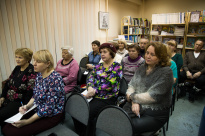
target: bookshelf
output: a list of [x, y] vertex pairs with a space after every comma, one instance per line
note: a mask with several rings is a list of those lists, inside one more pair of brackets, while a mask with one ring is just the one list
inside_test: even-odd
[[[204, 41], [204, 45], [205, 43], [205, 22], [199, 22], [200, 21], [200, 17], [198, 20], [195, 21], [199, 21], [197, 22], [193, 22], [193, 19], [191, 19], [192, 15], [193, 12], [187, 12], [187, 24], [186, 22], [187, 28], [187, 32], [186, 39], [187, 37], [187, 42], [184, 48], [184, 53], [186, 53], [188, 51], [193, 51], [194, 49], [194, 44], [197, 39], [200, 39]], [[202, 50], [205, 51], [205, 45]]]
[[185, 40], [185, 23], [173, 23], [175, 24], [171, 23], [173, 24], [153, 24], [151, 25], [151, 29], [152, 31], [150, 33], [150, 41], [159, 41], [165, 44], [170, 40], [172, 39], [176, 41], [178, 43], [177, 48], [177, 52], [182, 54], [183, 50], [183, 46], [184, 46], [186, 41]]
[[126, 16], [121, 19], [121, 35], [124, 35], [126, 40], [132, 41], [134, 43], [139, 43], [139, 40], [143, 37], [149, 38], [150, 27], [148, 26], [150, 26], [150, 22], [146, 19], [138, 18], [131, 18], [130, 16]]
[[[194, 49], [194, 44], [197, 39], [200, 39], [204, 41], [204, 45], [205, 43], [205, 10], [203, 14], [203, 16], [201, 13], [198, 17], [200, 18], [196, 20], [190, 18], [193, 16], [191, 14], [194, 12], [188, 12], [180, 13], [182, 12], [177, 13], [157, 14], [153, 14], [152, 16], [152, 20], [150, 36], [150, 41], [162, 41], [165, 45], [167, 41], [173, 39], [177, 41], [178, 45], [177, 50], [178, 48], [178, 53], [181, 53], [183, 57], [187, 51], [193, 51]], [[175, 33], [176, 29], [175, 30], [176, 27], [185, 29], [179, 33]], [[170, 28], [174, 27], [174, 32], [170, 32]], [[202, 50], [205, 51], [205, 44], [204, 47]], [[198, 21], [199, 22], [194, 22], [194, 21]]]

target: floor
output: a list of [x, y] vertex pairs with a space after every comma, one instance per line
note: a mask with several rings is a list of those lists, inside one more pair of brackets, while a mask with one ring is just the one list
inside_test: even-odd
[[[175, 104], [175, 108], [173, 113], [170, 117], [168, 131], [166, 131], [166, 136], [197, 136], [200, 124], [202, 113], [203, 109], [205, 105], [205, 95], [200, 95], [197, 100], [194, 101], [194, 103], [190, 103], [188, 100], [188, 96], [178, 99]], [[163, 135], [162, 131], [159, 135], [159, 136], [163, 136]]]
[[[166, 131], [166, 136], [197, 136], [198, 134], [199, 127], [202, 113], [203, 109], [205, 105], [205, 95], [200, 95], [196, 101], [194, 103], [190, 103], [188, 100], [188, 96], [178, 99], [175, 104], [175, 108], [173, 113], [170, 117], [168, 131]], [[160, 131], [159, 136], [163, 136], [163, 133], [161, 132]], [[60, 134], [57, 136], [61, 136], [61, 134]], [[0, 136], [2, 136], [1, 133]]]

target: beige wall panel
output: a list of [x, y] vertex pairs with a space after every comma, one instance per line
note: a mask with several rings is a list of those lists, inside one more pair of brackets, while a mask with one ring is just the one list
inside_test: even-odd
[[3, 9], [0, 9], [0, 31], [1, 29], [0, 34], [0, 38], [1, 46], [3, 57], [5, 64], [4, 63], [7, 79], [10, 74], [11, 72], [11, 70], [10, 64], [8, 59], [9, 58], [8, 49], [6, 41], [6, 36], [4, 28], [3, 20], [2, 16], [2, 12], [1, 10]]
[[17, 48], [16, 44], [16, 40], [14, 26], [12, 12], [11, 5], [11, 1], [9, 0], [4, 1], [6, 2], [6, 6], [8, 18], [9, 27], [11, 39], [12, 49], [14, 53]]
[[26, 46], [25, 43], [26, 45], [25, 41], [24, 30], [23, 21], [21, 7], [22, 9], [21, 4], [21, 0], [16, 0], [16, 3], [17, 15], [19, 27], [20, 36], [21, 42], [21, 47], [26, 47]]

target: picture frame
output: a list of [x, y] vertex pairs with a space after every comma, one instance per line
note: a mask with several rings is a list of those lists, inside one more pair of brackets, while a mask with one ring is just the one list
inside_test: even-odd
[[109, 14], [110, 13], [106, 12], [99, 11], [98, 14], [99, 22], [98, 20], [99, 24], [99, 29], [109, 29]]

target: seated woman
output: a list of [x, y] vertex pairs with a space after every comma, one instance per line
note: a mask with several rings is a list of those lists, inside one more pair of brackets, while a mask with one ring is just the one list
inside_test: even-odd
[[134, 76], [130, 82], [126, 95], [127, 95], [127, 102], [123, 107], [128, 114], [131, 118], [133, 125], [135, 134], [140, 134], [144, 132], [156, 131], [160, 129], [169, 118], [169, 110], [171, 103], [171, 90], [173, 82], [173, 74], [170, 68], [170, 63], [169, 58], [167, 55], [167, 51], [166, 46], [161, 43], [155, 42], [157, 43], [151, 43], [146, 47], [145, 60], [145, 64], [139, 67], [135, 73]]
[[55, 71], [57, 71], [62, 77], [65, 85], [64, 89], [66, 94], [73, 91], [73, 89], [77, 84], [77, 77], [79, 69], [79, 66], [76, 60], [72, 57], [74, 52], [72, 47], [68, 46], [66, 46], [61, 48], [62, 50], [62, 58], [64, 59], [59, 60], [55, 69]]
[[88, 55], [88, 64], [86, 64], [88, 70], [90, 70], [90, 71], [100, 62], [101, 56], [99, 52], [100, 42], [96, 40], [92, 42], [92, 48], [93, 52], [92, 50]]
[[167, 52], [170, 59], [171, 64], [170, 68], [172, 69], [173, 74], [174, 82], [172, 86], [172, 95], [174, 95], [174, 97], [172, 97], [174, 101], [175, 99], [175, 87], [177, 83], [178, 75], [177, 71], [177, 67], [176, 63], [170, 58], [172, 57], [171, 50], [168, 46], [167, 48]]
[[120, 40], [118, 41], [119, 49], [117, 52], [117, 54], [119, 54], [122, 58], [129, 52], [125, 49], [127, 48], [127, 44], [125, 40]]
[[[122, 59], [122, 58], [119, 54], [115, 54], [114, 61], [120, 63], [121, 63]], [[115, 47], [116, 51], [116, 53], [119, 49], [119, 47], [118, 43], [112, 42], [111, 44]], [[102, 63], [103, 62], [102, 57], [99, 63]]]
[[35, 110], [29, 112], [30, 117], [29, 115], [27, 118], [23, 119], [11, 124], [6, 124], [2, 131], [4, 135], [9, 136], [24, 136], [22, 135], [28, 136], [35, 135], [41, 132], [53, 127], [59, 123], [62, 120], [63, 116], [65, 98], [64, 85], [63, 80], [59, 73], [57, 73], [54, 69], [54, 65], [53, 58], [51, 54], [48, 50], [39, 50], [41, 51], [37, 51], [34, 55], [34, 71], [39, 72], [37, 75], [35, 85], [33, 92], [33, 96], [30, 100], [26, 105], [20, 107], [19, 110], [20, 113], [24, 113], [29, 109], [35, 104], [37, 106]]
[[[122, 68], [120, 64], [114, 61], [114, 59], [116, 51], [115, 47], [109, 43], [103, 43], [100, 47], [101, 57], [103, 61], [103, 62], [95, 66], [91, 74], [87, 83], [88, 93], [84, 96], [88, 99], [92, 97], [94, 98], [89, 102], [90, 110], [90, 120], [91, 126], [89, 135], [92, 136], [93, 134], [93, 130], [95, 130], [94, 125], [94, 120], [96, 117], [99, 111], [104, 107], [108, 105], [115, 105], [119, 91], [120, 87], [120, 81], [122, 77]], [[86, 133], [82, 132], [83, 127], [80, 127], [76, 126], [76, 130], [80, 133], [84, 134]]]
[[175, 40], [171, 40], [167, 42], [169, 48], [171, 53], [171, 59], [176, 63], [177, 67], [177, 74], [180, 75], [180, 70], [182, 67], [183, 63], [183, 59], [181, 54], [176, 53], [177, 47], [177, 42]]
[[128, 47], [129, 56], [127, 56], [123, 58], [121, 63], [123, 70], [123, 75], [125, 79], [127, 82], [128, 84], [132, 78], [133, 77], [136, 70], [143, 64], [144, 64], [144, 57], [143, 59], [140, 55], [140, 47], [137, 45], [133, 44], [129, 46]]
[[6, 83], [2, 91], [2, 94], [0, 100], [0, 123], [3, 128], [4, 122], [3, 124], [3, 121], [19, 112], [18, 111], [18, 110], [21, 105], [21, 102], [26, 103], [29, 101], [33, 94], [33, 89], [35, 81], [36, 75], [35, 71], [34, 73], [34, 68], [32, 64], [30, 64], [31, 58], [32, 60], [33, 51], [27, 48], [17, 48], [15, 52], [15, 57], [17, 65], [14, 69]]

